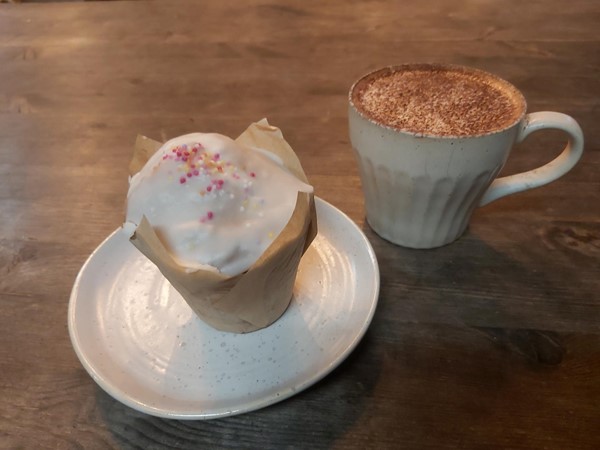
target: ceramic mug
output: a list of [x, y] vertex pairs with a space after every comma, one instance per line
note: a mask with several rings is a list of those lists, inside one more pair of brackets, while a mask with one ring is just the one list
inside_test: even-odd
[[[364, 76], [351, 87], [349, 98], [349, 125], [350, 139], [358, 162], [365, 201], [367, 222], [375, 232], [385, 239], [397, 245], [413, 248], [434, 248], [453, 242], [464, 233], [474, 209], [507, 195], [541, 186], [554, 181], [569, 171], [581, 157], [584, 139], [581, 129], [574, 119], [564, 114], [555, 112], [539, 112], [526, 114], [526, 103], [521, 93], [508, 82], [486, 72], [458, 66], [441, 66], [492, 77], [514, 90], [522, 101], [517, 120], [498, 131], [481, 134], [454, 137], [410, 132], [386, 125], [368, 116], [355, 105], [353, 94], [360, 81], [384, 71], [405, 70], [413, 64], [380, 69]], [[504, 165], [514, 144], [520, 142], [533, 132], [548, 128], [562, 130], [567, 134], [568, 142], [561, 154], [550, 162], [536, 169], [514, 175], [496, 178]]]

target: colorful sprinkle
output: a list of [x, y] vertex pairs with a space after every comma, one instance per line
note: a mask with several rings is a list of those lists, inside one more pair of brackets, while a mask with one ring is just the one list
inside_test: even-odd
[[212, 211], [208, 211], [206, 214], [199, 219], [200, 223], [205, 223], [208, 221], [213, 219], [214, 218], [214, 214]]

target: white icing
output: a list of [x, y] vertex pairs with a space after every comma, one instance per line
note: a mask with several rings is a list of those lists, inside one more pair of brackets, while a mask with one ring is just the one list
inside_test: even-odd
[[[142, 169], [130, 179], [126, 221], [137, 226], [143, 215], [147, 218], [162, 242], [179, 264], [190, 270], [213, 268], [227, 275], [236, 275], [248, 269], [261, 255], [286, 225], [294, 210], [298, 192], [312, 192], [312, 187], [297, 179], [278, 163], [279, 158], [261, 150], [242, 147], [228, 137], [216, 134], [193, 133], [175, 138], [167, 142], [153, 155]], [[202, 145], [195, 153], [192, 149], [198, 144]], [[123, 228], [132, 228], [127, 222]]]

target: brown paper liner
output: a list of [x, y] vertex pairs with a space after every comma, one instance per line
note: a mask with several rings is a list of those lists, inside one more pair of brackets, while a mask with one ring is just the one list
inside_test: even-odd
[[[209, 270], [196, 270], [191, 272], [176, 262], [162, 243], [145, 216], [129, 240], [153, 262], [200, 318], [213, 327], [223, 331], [242, 333], [254, 331], [272, 324], [284, 313], [290, 302], [300, 259], [317, 233], [317, 220], [313, 193], [299, 192], [295, 208], [286, 226], [254, 264], [244, 273], [231, 277]], [[296, 155], [283, 137], [279, 129], [268, 124], [267, 119], [251, 124], [235, 141], [245, 146], [261, 148], [279, 156], [288, 170], [298, 178], [309, 183]], [[161, 147], [161, 143], [142, 136], [138, 136], [129, 169], [131, 176], [141, 169], [149, 158]]]

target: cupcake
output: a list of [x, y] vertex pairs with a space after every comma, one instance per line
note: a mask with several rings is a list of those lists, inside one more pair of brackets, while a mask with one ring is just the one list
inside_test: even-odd
[[236, 140], [215, 133], [192, 133], [172, 139], [162, 145], [146, 138], [138, 139], [132, 166], [124, 229], [133, 244], [153, 262], [200, 318], [218, 330], [234, 332], [249, 332], [268, 326], [280, 317], [289, 305], [300, 258], [316, 234], [316, 220], [313, 193], [297, 158], [278, 130], [264, 120], [251, 126]]

